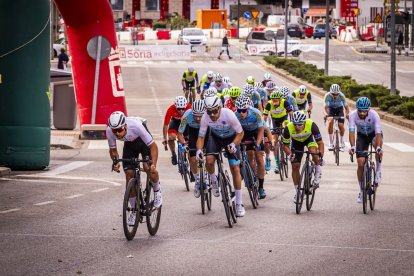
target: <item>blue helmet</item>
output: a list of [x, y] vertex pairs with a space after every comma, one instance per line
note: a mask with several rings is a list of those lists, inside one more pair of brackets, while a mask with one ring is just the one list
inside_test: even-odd
[[369, 99], [370, 98], [365, 97], [361, 97], [357, 99], [356, 103], [356, 107], [357, 109], [368, 110], [370, 108], [371, 104], [371, 103]]

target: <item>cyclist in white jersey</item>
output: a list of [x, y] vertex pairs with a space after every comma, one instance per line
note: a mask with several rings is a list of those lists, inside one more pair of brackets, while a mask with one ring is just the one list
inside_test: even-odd
[[[106, 130], [106, 134], [109, 146], [109, 152], [111, 159], [119, 159], [119, 156], [116, 145], [116, 140], [124, 141], [123, 153], [122, 158], [137, 158], [141, 154], [142, 158], [150, 157], [152, 163], [150, 167], [145, 163], [143, 163], [143, 167], [151, 182], [154, 192], [154, 207], [159, 208], [162, 204], [161, 188], [159, 180], [159, 174], [157, 170], [158, 152], [158, 148], [151, 135], [145, 125], [143, 125], [139, 119], [132, 117], [126, 117], [121, 111], [116, 111], [111, 114], [108, 120], [108, 126]], [[134, 165], [128, 162], [123, 162], [123, 166], [126, 178], [126, 186], [130, 179], [134, 177], [135, 169]], [[120, 172], [120, 163], [118, 163], [112, 167], [115, 171]], [[135, 206], [135, 198], [130, 198], [131, 206]]]
[[[375, 184], [379, 185], [381, 181], [381, 162], [378, 160], [382, 159], [383, 152], [382, 148], [383, 142], [383, 134], [382, 134], [380, 118], [378, 114], [375, 110], [370, 110], [371, 103], [367, 97], [360, 97], [356, 102], [356, 108], [358, 109], [351, 112], [349, 118], [349, 140], [351, 147], [350, 154], [356, 153], [358, 166], [357, 175], [360, 187], [363, 180], [363, 170], [365, 158], [363, 151], [367, 151], [371, 142], [376, 151], [376, 169]], [[362, 203], [362, 191], [359, 192], [358, 199], [358, 203]], [[355, 138], [355, 130], [357, 134]]]
[[[236, 216], [241, 217], [245, 216], [245, 210], [243, 204], [241, 186], [240, 161], [240, 148], [239, 146], [244, 134], [242, 127], [235, 114], [230, 109], [222, 108], [220, 99], [216, 96], [214, 96], [205, 98], [206, 111], [201, 120], [198, 140], [196, 145], [197, 151], [196, 156], [197, 160], [201, 160], [204, 158], [202, 149], [203, 149], [208, 127], [210, 130], [210, 135], [209, 135], [206, 147], [206, 154], [219, 152], [223, 147], [226, 151], [233, 179], [236, 199]], [[215, 163], [216, 157], [213, 155], [208, 155], [206, 159], [207, 160], [206, 167], [210, 177], [213, 195], [216, 197], [220, 196], [218, 185], [217, 177], [214, 172], [215, 170]]]

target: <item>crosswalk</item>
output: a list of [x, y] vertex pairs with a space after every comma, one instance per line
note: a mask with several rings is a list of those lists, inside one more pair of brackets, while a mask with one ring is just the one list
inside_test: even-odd
[[[368, 60], [359, 60], [355, 61], [343, 60], [329, 60], [329, 63], [332, 64], [348, 64], [352, 63], [365, 64], [372, 64], [370, 63], [379, 64], [390, 64], [390, 61], [385, 60], [381, 61], [375, 60], [374, 61]], [[314, 63], [312, 64], [319, 63], [324, 63], [324, 60], [301, 60], [308, 63]], [[397, 64], [413, 64], [414, 66], [414, 61], [409, 60], [405, 60], [403, 61], [397, 61]]]
[[145, 65], [153, 65], [180, 64], [239, 64], [237, 63], [246, 64], [251, 64], [254, 62], [250, 60], [225, 60], [221, 61], [215, 60], [190, 60], [188, 61], [127, 61], [121, 62], [121, 66], [124, 67], [135, 67]]

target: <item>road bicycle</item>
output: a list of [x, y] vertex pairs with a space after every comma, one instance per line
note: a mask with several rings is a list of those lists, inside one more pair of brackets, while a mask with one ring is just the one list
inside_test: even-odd
[[313, 185], [312, 181], [314, 177], [315, 171], [315, 163], [311, 160], [310, 155], [319, 155], [319, 152], [315, 153], [312, 153], [308, 151], [297, 151], [292, 148], [292, 156], [296, 153], [302, 153], [306, 155], [305, 161], [302, 167], [300, 177], [300, 182], [296, 190], [296, 200], [295, 204], [296, 208], [296, 214], [300, 214], [303, 203], [304, 198], [306, 195], [306, 206], [307, 212], [311, 210], [314, 200], [317, 188]]
[[217, 176], [223, 204], [228, 224], [231, 229], [234, 223], [237, 223], [236, 210], [235, 197], [235, 193], [233, 192], [228, 172], [224, 167], [223, 162], [222, 151], [219, 152], [206, 154], [206, 156], [211, 155], [215, 155], [218, 169], [218, 176]]
[[[136, 158], [126, 159], [114, 159], [112, 168], [119, 162], [128, 162], [134, 165], [135, 169], [134, 177], [129, 180], [125, 192], [123, 202], [123, 228], [126, 239], [131, 240], [133, 239], [140, 223], [146, 222], [148, 231], [151, 235], [155, 235], [158, 230], [160, 222], [162, 206], [156, 209], [153, 205], [154, 199], [154, 194], [153, 189], [148, 177], [146, 180], [145, 186], [142, 185], [141, 180], [141, 172], [145, 171], [141, 167], [141, 163], [147, 163], [149, 167], [152, 163], [149, 158], [141, 159]], [[135, 217], [135, 222], [132, 226], [128, 222], [130, 216]], [[134, 198], [133, 203], [130, 199]]]
[[212, 200], [212, 196], [211, 187], [208, 174], [206, 170], [205, 163], [202, 159], [198, 163], [199, 173], [200, 185], [199, 190], [200, 188], [200, 194], [201, 206], [202, 214], [205, 214], [205, 209], [206, 205], [209, 211], [211, 210]]
[[258, 178], [255, 172], [251, 166], [247, 156], [247, 152], [246, 149], [248, 145], [254, 145], [256, 141], [245, 141], [240, 144], [241, 150], [241, 156], [242, 158], [240, 166], [242, 177], [249, 194], [250, 199], [252, 203], [253, 208], [256, 209], [259, 204], [258, 199], [259, 199], [259, 195], [258, 191], [259, 187]]
[[[340, 119], [344, 119], [346, 117], [340, 116], [330, 116], [325, 118], [329, 118], [334, 120], [334, 126], [333, 124], [334, 131], [333, 135], [334, 145], [333, 153], [335, 158], [335, 162], [339, 167], [339, 159], [340, 145], [339, 136], [340, 138], [339, 131], [339, 121]], [[326, 120], [325, 121], [326, 123]]]
[[[356, 153], [363, 153], [365, 160], [364, 159], [363, 176], [363, 181], [360, 188], [362, 192], [362, 199], [363, 213], [366, 214], [368, 209], [368, 205], [367, 203], [369, 200], [369, 205], [371, 210], [373, 211], [375, 207], [376, 198], [376, 194], [378, 185], [379, 184], [375, 183], [376, 171], [375, 163], [372, 159], [372, 155], [377, 153], [372, 148], [372, 144], [370, 144], [369, 150], [365, 151], [359, 151]], [[350, 154], [351, 163], [353, 160], [353, 154]]]
[[284, 178], [288, 178], [288, 158], [285, 153], [283, 149], [283, 140], [282, 136], [284, 128], [280, 127], [276, 127], [271, 129], [272, 133], [278, 135], [278, 157], [279, 175], [282, 182]]
[[194, 101], [196, 97], [196, 90], [199, 94], [199, 87], [197, 88], [194, 86], [190, 86], [189, 89], [185, 88], [183, 88], [183, 91], [188, 103], [192, 104]]
[[178, 160], [177, 159], [179, 173], [180, 173], [182, 178], [184, 181], [186, 188], [187, 191], [190, 191], [189, 184], [191, 177], [191, 173], [189, 163], [187, 156], [187, 152], [182, 149], [186, 146], [179, 143], [178, 144], [178, 152], [177, 156]]

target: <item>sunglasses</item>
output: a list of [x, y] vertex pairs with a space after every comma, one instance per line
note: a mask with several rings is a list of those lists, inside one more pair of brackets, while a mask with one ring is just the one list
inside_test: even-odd
[[333, 94], [331, 95], [335, 98], [339, 96], [339, 94]]
[[115, 133], [120, 133], [124, 131], [124, 127], [116, 129], [112, 129], [112, 132]]
[[206, 111], [208, 115], [214, 115], [218, 113], [220, 111], [217, 109], [207, 109], [207, 111]]
[[184, 111], [186, 109], [184, 108], [177, 108], [177, 111]]
[[193, 118], [196, 119], [201, 119], [203, 115], [201, 114], [194, 114], [193, 112]]
[[238, 97], [232, 97], [230, 98], [234, 101], [237, 100]]
[[247, 112], [247, 108], [243, 108], [245, 109], [237, 109], [238, 114], [239, 113], [243, 113]]
[[367, 114], [368, 112], [368, 110], [361, 110], [363, 109], [356, 111], [361, 114]]
[[218, 83], [222, 83], [222, 81], [217, 81], [217, 80], [214, 82]]
[[295, 127], [300, 127], [304, 125], [303, 123], [301, 124], [294, 124]]

